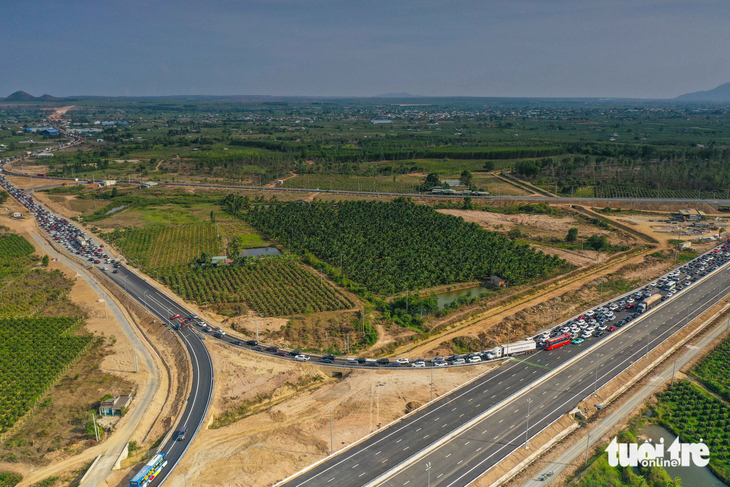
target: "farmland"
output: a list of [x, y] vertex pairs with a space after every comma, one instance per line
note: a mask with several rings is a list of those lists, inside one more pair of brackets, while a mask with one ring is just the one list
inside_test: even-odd
[[244, 217], [253, 225], [290, 248], [305, 255], [311, 251], [312, 256], [340, 269], [336, 274], [363, 285], [372, 292], [387, 295], [402, 291], [424, 289], [438, 285], [486, 279], [495, 273], [515, 285], [549, 275], [565, 264], [561, 259], [535, 251], [526, 245], [518, 245], [503, 236], [482, 229], [457, 217], [441, 214], [426, 206], [413, 204], [404, 200], [390, 203], [354, 201], [334, 203], [316, 202], [309, 204], [287, 203], [252, 210]]
[[699, 380], [705, 387], [730, 401], [730, 339], [727, 338], [715, 348], [699, 363], [692, 369], [691, 375]]
[[242, 266], [192, 270], [189, 266], [168, 267], [160, 269], [160, 279], [182, 297], [196, 302], [200, 305], [217, 305], [220, 310], [235, 310], [237, 315], [242, 313], [242, 309], [236, 309], [238, 303], [244, 303], [257, 312], [270, 316], [278, 316], [352, 308], [354, 304], [338, 291], [327, 281], [321, 280], [295, 260], [288, 258], [270, 257]]
[[727, 433], [730, 426], [730, 405], [712, 396], [687, 380], [678, 382], [666, 392], [659, 395], [660, 402], [656, 409], [658, 422], [667, 427], [677, 434], [683, 442], [694, 442], [703, 441], [708, 447], [710, 451], [710, 466], [714, 473], [727, 484], [730, 480], [730, 437]]
[[82, 323], [79, 317], [43, 317], [39, 318], [17, 318], [0, 320], [0, 375], [0, 433], [6, 432], [12, 425], [32, 408], [35, 403], [66, 369], [72, 363], [77, 359], [91, 341], [91, 335], [75, 335], [71, 333]]

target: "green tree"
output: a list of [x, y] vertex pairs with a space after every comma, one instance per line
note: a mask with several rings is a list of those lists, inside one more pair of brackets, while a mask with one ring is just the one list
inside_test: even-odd
[[492, 171], [495, 169], [495, 165], [494, 161], [486, 161], [484, 164], [484, 170], [488, 171]]
[[42, 264], [45, 268], [46, 267], [50, 264], [49, 263], [50, 260], [48, 255], [44, 255], [42, 259]]
[[468, 170], [463, 170], [460, 177], [461, 184], [469, 188], [471, 188], [472, 182], [473, 177], [471, 172]]
[[566, 236], [565, 240], [568, 242], [575, 242], [577, 239], [578, 233], [578, 229], [576, 228], [570, 228]]
[[215, 214], [213, 210], [211, 210], [210, 215], [210, 219], [213, 224], [214, 222], [215, 224], [216, 220]]
[[465, 196], [467, 197], [464, 197], [463, 209], [468, 210], [472, 210], [473, 208], [472, 198], [469, 196]]
[[608, 239], [604, 236], [593, 235], [587, 239], [586, 242], [587, 245], [597, 251], [607, 249], [609, 245]]
[[424, 182], [423, 186], [425, 190], [429, 190], [436, 186], [440, 185], [440, 180], [437, 173], [432, 173], [428, 174]]
[[507, 235], [511, 238], [513, 239], [517, 239], [522, 237], [523, 235], [520, 229], [516, 228], [515, 228], [511, 230], [510, 230]]
[[118, 195], [118, 188], [114, 187], [112, 190], [111, 194], [111, 198], [116, 198]]

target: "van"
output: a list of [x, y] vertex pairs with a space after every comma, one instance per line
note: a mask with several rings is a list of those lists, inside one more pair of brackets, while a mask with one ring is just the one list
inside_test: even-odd
[[185, 440], [187, 431], [187, 426], [182, 426], [175, 434], [175, 440], [177, 441], [181, 441]]

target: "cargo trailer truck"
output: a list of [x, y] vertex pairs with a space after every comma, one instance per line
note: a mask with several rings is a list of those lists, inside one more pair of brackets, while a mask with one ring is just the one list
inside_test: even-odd
[[498, 346], [487, 353], [487, 359], [497, 359], [503, 357], [535, 352], [536, 351], [537, 345], [533, 339], [527, 340], [502, 346]]
[[638, 312], [642, 313], [652, 308], [661, 302], [662, 295], [658, 294], [655, 294], [643, 300], [637, 307]]

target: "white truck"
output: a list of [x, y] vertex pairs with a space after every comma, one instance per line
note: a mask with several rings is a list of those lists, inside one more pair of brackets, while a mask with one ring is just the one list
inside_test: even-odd
[[87, 246], [87, 242], [80, 236], [77, 236], [76, 239], [79, 244], [81, 247], [85, 247]]
[[533, 339], [523, 341], [502, 346], [495, 347], [492, 351], [487, 353], [487, 357], [489, 360], [496, 359], [503, 357], [535, 352], [537, 348], [537, 344]]
[[661, 302], [662, 296], [661, 294], [655, 294], [645, 299], [640, 303], [639, 303], [637, 308], [638, 312], [643, 313], [648, 310], [652, 308]]

